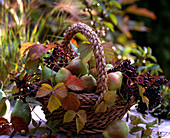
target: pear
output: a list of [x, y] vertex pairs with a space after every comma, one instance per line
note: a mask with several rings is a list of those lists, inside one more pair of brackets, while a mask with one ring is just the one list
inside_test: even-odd
[[74, 75], [78, 75], [76, 76], [80, 75], [84, 75], [88, 73], [89, 72], [87, 67], [88, 65], [89, 64], [85, 64], [80, 60], [82, 59], [76, 58], [72, 60], [68, 66], [66, 66], [66, 70], [67, 68], [70, 72], [71, 70], [71, 73]]
[[87, 93], [92, 93], [95, 89], [96, 84], [96, 80], [90, 73], [89, 75], [87, 74], [83, 76], [79, 79], [87, 86], [83, 91]]
[[60, 69], [57, 73], [55, 79], [56, 82], [59, 83], [63, 82], [64, 83], [67, 81], [68, 77], [72, 75], [72, 74], [68, 69], [64, 68], [60, 68]]
[[105, 128], [105, 129], [103, 133], [104, 138], [126, 138], [126, 136], [127, 136], [129, 132], [129, 128], [127, 124], [127, 123], [122, 120], [117, 120], [112, 122]]
[[121, 88], [123, 76], [121, 72], [119, 71], [115, 72], [112, 72], [108, 74], [108, 82], [107, 80], [108, 89], [111, 91], [113, 91]]
[[55, 77], [57, 73], [58, 72], [53, 71], [49, 68], [48, 67], [44, 67], [42, 70], [41, 75], [41, 79], [45, 79], [50, 81], [51, 79], [51, 75], [54, 76], [53, 78], [52, 76], [52, 80], [53, 84], [55, 81], [54, 77]]
[[111, 64], [106, 64], [107, 70], [111, 69], [112, 67], [113, 69], [113, 65]]
[[90, 69], [89, 73], [95, 78], [97, 79], [97, 70], [94, 66], [94, 68]]
[[19, 98], [15, 104], [14, 109], [13, 108], [11, 115], [11, 120], [12, 118], [13, 117], [15, 116], [23, 118], [23, 121], [27, 124], [29, 125], [31, 121], [31, 111], [29, 106], [28, 103], [25, 103], [20, 99]]
[[[2, 107], [0, 111], [0, 117], [4, 116], [5, 115], [9, 112], [10, 108], [10, 103], [8, 99], [6, 99], [6, 100]], [[0, 102], [1, 104], [1, 99], [4, 97], [6, 97], [5, 93], [1, 90], [0, 91]]]

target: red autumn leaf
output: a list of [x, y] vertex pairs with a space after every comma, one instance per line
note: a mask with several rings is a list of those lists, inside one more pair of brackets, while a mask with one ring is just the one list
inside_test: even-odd
[[64, 83], [58, 83], [54, 88], [54, 90], [55, 94], [59, 95], [61, 98], [65, 98], [66, 97], [68, 92], [66, 87], [65, 87]]
[[56, 46], [56, 44], [52, 43], [48, 44], [46, 44], [44, 45], [50, 49], [57, 47]]
[[29, 50], [29, 48], [30, 48], [34, 45], [36, 44], [31, 42], [27, 42], [25, 43], [24, 43], [20, 49], [20, 53], [22, 56], [27, 52], [25, 51]]
[[11, 121], [13, 128], [17, 131], [21, 133], [21, 130], [25, 130], [27, 133], [29, 131], [28, 124], [24, 122], [23, 118], [21, 117], [13, 116], [11, 119]]
[[134, 4], [126, 8], [125, 12], [131, 13], [134, 14], [143, 16], [148, 17], [154, 20], [156, 19], [156, 17], [154, 13], [145, 8], [138, 8], [136, 4]]
[[71, 75], [67, 80], [65, 84], [69, 89], [76, 91], [80, 91], [87, 87], [88, 86], [85, 86], [83, 82], [79, 79], [78, 80], [76, 75]]
[[46, 53], [49, 49], [49, 48], [42, 44], [36, 44], [32, 46], [29, 48], [28, 58], [31, 58], [29, 59], [34, 60], [38, 58], [43, 54], [41, 53]]
[[80, 105], [80, 102], [76, 95], [74, 93], [70, 92], [66, 98], [62, 101], [62, 105], [65, 110], [70, 110], [77, 111]]
[[115, 56], [114, 55], [113, 45], [110, 43], [102, 43], [103, 48], [105, 57], [106, 63], [113, 63], [114, 61]]
[[49, 94], [53, 91], [53, 89], [49, 84], [43, 83], [42, 85], [37, 92], [36, 97], [43, 97]]
[[10, 126], [8, 120], [2, 117], [0, 117], [0, 135], [9, 135], [12, 131], [13, 129], [11, 125]]
[[72, 38], [71, 42], [77, 47], [79, 47], [76, 40]]

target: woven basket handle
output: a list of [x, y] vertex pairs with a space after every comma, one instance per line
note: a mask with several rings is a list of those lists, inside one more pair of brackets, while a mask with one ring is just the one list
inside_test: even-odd
[[97, 35], [90, 27], [83, 23], [77, 23], [79, 24], [74, 24], [70, 27], [68, 28], [64, 34], [64, 37], [61, 43], [62, 48], [63, 46], [64, 51], [67, 51], [68, 45], [69, 45], [72, 38], [76, 33], [80, 33], [84, 35], [87, 38], [91, 45], [93, 49], [93, 51], [95, 58], [96, 65], [98, 77], [97, 80], [97, 89], [95, 93], [98, 94], [96, 93], [100, 94], [98, 100], [95, 105], [94, 108], [100, 103], [103, 98], [103, 96], [108, 90], [107, 81], [108, 77], [107, 76], [107, 72], [105, 60], [103, 48], [99, 39]]

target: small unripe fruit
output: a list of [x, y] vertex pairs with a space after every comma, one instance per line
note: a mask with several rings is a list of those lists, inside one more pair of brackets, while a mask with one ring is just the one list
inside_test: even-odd
[[44, 133], [43, 135], [42, 133], [42, 138], [49, 138], [49, 134], [48, 133]]
[[21, 130], [21, 134], [22, 136], [26, 135], [26, 131], [25, 130]]
[[72, 74], [68, 69], [64, 68], [60, 68], [60, 69], [57, 73], [55, 79], [56, 82], [59, 83], [63, 82], [64, 83], [67, 81], [68, 77], [72, 75]]
[[96, 84], [96, 80], [91, 74], [89, 75], [87, 74], [85, 75], [80, 78], [85, 85], [88, 86], [82, 91], [89, 93], [93, 92], [95, 88]]
[[108, 74], [108, 83], [107, 81], [108, 89], [111, 91], [113, 91], [121, 88], [123, 76], [121, 72], [119, 71], [115, 72], [112, 72]]

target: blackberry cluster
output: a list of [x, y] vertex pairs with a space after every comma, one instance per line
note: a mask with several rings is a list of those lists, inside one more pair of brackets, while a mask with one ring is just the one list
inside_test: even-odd
[[139, 75], [137, 69], [133, 64], [132, 66], [130, 60], [126, 59], [121, 62], [116, 66], [115, 65], [112, 69], [108, 70], [108, 73], [112, 72], [121, 71], [123, 75], [123, 81], [122, 86], [120, 92], [120, 94], [126, 102], [127, 101], [129, 100], [131, 96], [134, 96], [137, 102], [139, 100], [137, 107], [137, 111], [143, 114], [146, 114], [147, 106], [142, 100], [142, 98], [139, 92], [139, 86], [142, 86], [145, 90], [145, 91], [142, 96], [146, 96], [149, 100], [149, 109], [151, 109], [155, 107], [161, 103], [161, 86], [166, 84], [168, 81], [165, 79], [159, 76], [156, 76], [150, 75], [149, 71], [148, 73]]
[[68, 48], [66, 52], [63, 49], [58, 43], [50, 43], [57, 46], [53, 49], [53, 50], [50, 56], [48, 57], [44, 57], [44, 61], [47, 65], [48, 67], [52, 69], [52, 67], [55, 71], [59, 71], [57, 70], [61, 67], [64, 67], [68, 65], [69, 60], [71, 60], [78, 56], [78, 54], [72, 50], [70, 49], [72, 48]]
[[35, 75], [37, 74], [33, 74], [29, 75], [27, 74], [22, 78], [24, 79], [20, 80], [20, 75], [15, 76], [13, 80], [12, 78], [11, 81], [15, 82], [17, 87], [19, 90], [19, 92], [14, 94], [12, 95], [14, 95], [14, 99], [20, 98], [19, 97], [19, 96], [23, 98], [24, 100], [27, 96], [34, 97], [35, 97], [37, 92], [41, 86], [41, 85], [43, 82], [38, 79], [37, 78], [36, 82], [29, 82], [30, 79]]

